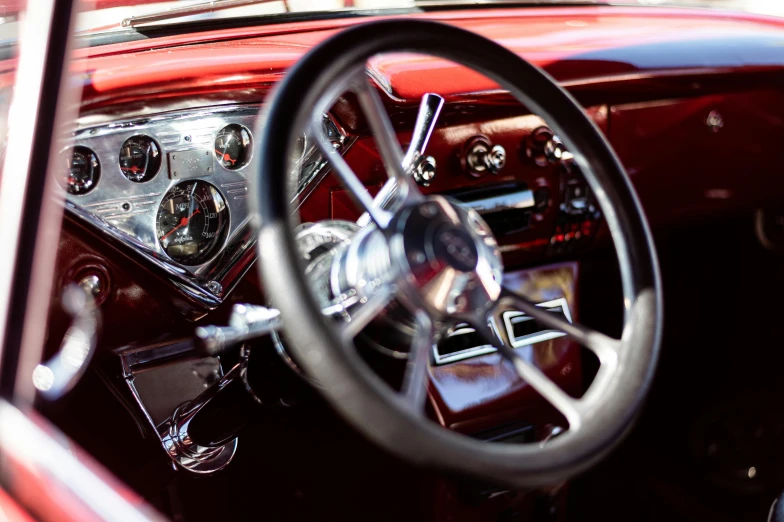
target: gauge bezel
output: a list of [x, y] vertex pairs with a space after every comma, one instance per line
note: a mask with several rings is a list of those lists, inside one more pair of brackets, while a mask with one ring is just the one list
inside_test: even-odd
[[[213, 148], [213, 157], [220, 168], [230, 172], [238, 172], [244, 170], [249, 165], [250, 165], [253, 159], [254, 148], [253, 144], [255, 139], [250, 129], [245, 125], [235, 122], [229, 122], [224, 125], [217, 131], [212, 140]], [[239, 127], [247, 132], [250, 140], [250, 142], [247, 147], [248, 152], [244, 162], [238, 168], [229, 168], [224, 166], [220, 157], [219, 159], [215, 153], [215, 142], [220, 134], [226, 129], [233, 126]]]
[[[121, 175], [129, 182], [142, 185], [153, 181], [160, 173], [163, 169], [165, 153], [163, 148], [160, 143], [150, 135], [138, 133], [126, 138], [122, 143], [118, 152], [116, 165]], [[156, 171], [146, 179], [138, 181], [130, 179], [121, 167], [122, 152], [127, 142], [136, 139], [148, 139], [156, 146], [159, 152], [160, 158]]]
[[93, 185], [88, 191], [75, 193], [70, 191], [68, 182], [60, 183], [66, 193], [75, 197], [82, 197], [92, 193], [98, 186], [103, 176], [103, 169], [101, 160], [97, 153], [92, 148], [82, 145], [69, 145], [61, 150], [60, 154], [68, 156], [68, 161], [71, 162], [73, 158], [73, 153], [78, 149], [83, 149], [90, 152], [94, 156], [97, 163], [97, 176]]
[[[232, 229], [232, 216], [231, 207], [225, 194], [215, 184], [200, 178], [174, 181], [164, 193], [157, 205], [154, 220], [154, 236], [157, 249], [170, 261], [191, 270], [195, 270], [208, 264], [223, 252], [231, 235]], [[225, 205], [226, 219], [223, 236], [216, 244], [212, 246], [214, 253], [197, 264], [187, 264], [172, 257], [163, 246], [159, 237], [158, 222], [158, 216], [161, 207], [169, 194], [180, 185], [190, 184], [188, 183], [201, 183], [211, 186], [221, 197]]]

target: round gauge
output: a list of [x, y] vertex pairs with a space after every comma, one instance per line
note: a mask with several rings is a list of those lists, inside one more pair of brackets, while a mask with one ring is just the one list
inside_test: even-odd
[[100, 178], [100, 163], [96, 154], [91, 150], [82, 146], [77, 146], [66, 152], [65, 157], [67, 162], [66, 171], [65, 187], [70, 194], [77, 195], [87, 194], [94, 189]]
[[227, 169], [233, 170], [238, 169], [247, 164], [250, 158], [251, 152], [251, 136], [249, 130], [242, 126], [237, 124], [229, 124], [220, 131], [216, 137], [214, 145], [215, 155], [222, 166]]
[[160, 168], [162, 160], [162, 155], [159, 147], [153, 139], [147, 136], [140, 135], [131, 137], [124, 142], [120, 151], [119, 158], [119, 163], [120, 169], [125, 177], [134, 182], [145, 182], [151, 180], [158, 172]]
[[229, 227], [229, 211], [225, 200], [216, 187], [204, 181], [187, 181], [179, 184], [170, 189], [164, 197], [157, 214], [156, 234], [163, 250], [170, 258], [185, 265], [200, 265], [212, 258], [218, 252], [226, 237]]

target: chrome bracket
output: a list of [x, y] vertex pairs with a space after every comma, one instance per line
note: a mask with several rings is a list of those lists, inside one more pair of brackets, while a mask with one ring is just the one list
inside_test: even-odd
[[210, 474], [225, 468], [232, 460], [236, 452], [238, 441], [237, 436], [222, 445], [212, 447], [202, 446], [194, 442], [189, 433], [190, 423], [207, 403], [216, 395], [219, 390], [239, 375], [240, 364], [231, 370], [218, 382], [195, 399], [178, 407], [169, 420], [162, 424], [159, 430], [159, 435], [164, 448], [168, 455], [177, 466], [197, 474]]
[[[227, 385], [241, 377], [245, 362], [240, 362], [222, 376], [217, 358], [203, 357], [194, 359], [193, 342], [189, 340], [135, 351], [128, 351], [121, 356], [124, 380], [143, 418], [136, 418], [141, 431], [158, 438], [163, 448], [175, 467], [197, 474], [210, 474], [225, 468], [232, 460], [237, 448], [237, 436], [222, 444], [207, 447], [197, 444], [190, 435], [191, 423], [208, 403]], [[170, 371], [183, 365], [187, 374], [193, 374], [193, 384], [182, 388], [176, 388], [177, 395], [173, 397], [162, 397], [157, 401], [152, 400], [148, 387], [137, 381], [148, 372]], [[209, 372], [218, 379], [214, 382], [205, 374], [202, 378], [199, 368], [207, 369], [214, 365], [215, 369]], [[200, 393], [189, 395], [195, 382], [204, 389]], [[180, 376], [183, 370], [176, 370]]]

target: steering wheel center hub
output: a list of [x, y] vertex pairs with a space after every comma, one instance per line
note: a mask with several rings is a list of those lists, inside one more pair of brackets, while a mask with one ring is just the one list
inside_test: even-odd
[[478, 261], [479, 254], [475, 244], [474, 239], [466, 230], [448, 224], [444, 224], [435, 231], [432, 247], [435, 257], [447, 265], [462, 272], [467, 272], [475, 269]]
[[488, 227], [476, 212], [451, 203], [443, 197], [431, 197], [399, 212], [396, 225], [392, 227], [389, 242], [393, 259], [397, 259], [406, 286], [412, 288], [428, 309], [444, 314], [466, 313], [484, 307], [498, 299], [503, 268], [496, 242]]

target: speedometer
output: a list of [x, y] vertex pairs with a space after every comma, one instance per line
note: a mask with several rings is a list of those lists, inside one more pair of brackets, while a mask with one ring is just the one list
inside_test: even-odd
[[170, 258], [183, 264], [192, 266], [203, 264], [217, 254], [225, 239], [229, 228], [229, 211], [225, 200], [216, 187], [204, 181], [191, 181], [178, 184], [167, 192], [158, 210], [156, 232], [161, 248]]

